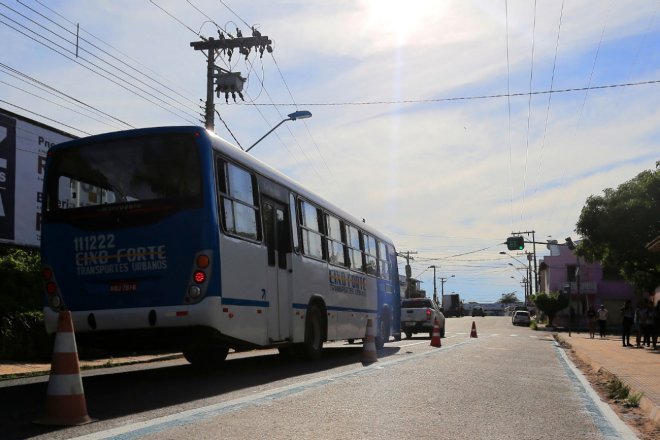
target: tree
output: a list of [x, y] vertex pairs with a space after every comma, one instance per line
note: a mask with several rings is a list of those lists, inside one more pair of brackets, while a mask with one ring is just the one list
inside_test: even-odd
[[519, 303], [520, 301], [514, 292], [510, 293], [508, 293], [502, 294], [501, 298], [497, 301], [500, 303], [504, 304], [508, 304]]
[[568, 306], [569, 302], [568, 295], [557, 292], [551, 292], [549, 293], [540, 293], [532, 298], [537, 308], [548, 316], [548, 326], [552, 326], [553, 321], [557, 313]]
[[646, 248], [647, 244], [660, 235], [660, 168], [654, 171], [648, 170], [642, 172], [632, 179], [618, 186], [615, 190], [610, 188], [605, 189], [602, 196], [591, 195], [582, 209], [575, 231], [583, 237], [575, 252], [589, 261], [599, 261], [603, 266], [617, 268], [624, 279], [634, 285], [639, 292], [651, 292], [660, 284], [660, 253], [652, 253]]

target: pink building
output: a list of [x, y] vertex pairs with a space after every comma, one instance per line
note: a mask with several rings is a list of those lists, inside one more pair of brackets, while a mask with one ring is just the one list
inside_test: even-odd
[[[539, 273], [540, 292], [557, 292], [568, 291], [570, 295], [570, 303], [579, 319], [580, 327], [586, 328], [586, 312], [591, 305], [596, 310], [602, 303], [609, 312], [608, 326], [618, 331], [621, 320], [620, 310], [626, 300], [631, 300], [635, 305], [636, 299], [633, 286], [624, 281], [615, 270], [604, 269], [598, 262], [588, 263], [581, 257], [578, 263], [578, 258], [566, 245], [554, 245], [551, 250], [552, 255], [547, 256], [540, 260]], [[556, 317], [554, 324], [563, 327], [568, 325], [568, 307]]]

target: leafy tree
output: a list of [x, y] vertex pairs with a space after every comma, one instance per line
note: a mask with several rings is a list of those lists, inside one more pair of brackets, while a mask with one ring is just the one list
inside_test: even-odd
[[568, 295], [557, 292], [552, 292], [548, 293], [540, 293], [532, 297], [532, 299], [537, 308], [548, 316], [548, 326], [552, 326], [553, 321], [557, 313], [569, 305], [569, 300]]
[[500, 303], [504, 304], [508, 304], [519, 303], [520, 301], [514, 292], [510, 293], [508, 293], [502, 294], [501, 298], [497, 301]]
[[615, 189], [605, 189], [602, 196], [593, 195], [588, 198], [574, 230], [582, 236], [576, 252], [590, 261], [600, 261], [604, 266], [617, 268], [624, 279], [634, 285], [639, 292], [651, 292], [660, 284], [660, 253], [653, 253], [646, 249], [646, 245], [660, 235], [660, 167], [655, 170], [645, 170], [632, 179], [620, 185]]
[[40, 272], [40, 259], [38, 251], [15, 248], [2, 248], [0, 252], [0, 316], [15, 312], [33, 311], [41, 309], [42, 303], [42, 296]]

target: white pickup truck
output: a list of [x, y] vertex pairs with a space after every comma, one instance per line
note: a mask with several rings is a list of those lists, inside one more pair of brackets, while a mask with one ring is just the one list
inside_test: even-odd
[[432, 337], [433, 328], [436, 318], [439, 324], [441, 337], [445, 337], [445, 317], [441, 311], [437, 303], [430, 298], [411, 298], [402, 300], [401, 309], [401, 329], [409, 340], [414, 333], [427, 333]]

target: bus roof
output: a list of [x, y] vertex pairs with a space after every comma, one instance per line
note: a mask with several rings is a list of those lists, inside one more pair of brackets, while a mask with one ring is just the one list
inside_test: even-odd
[[251, 155], [224, 139], [202, 127], [196, 126], [163, 126], [161, 127], [154, 127], [112, 132], [90, 136], [54, 145], [49, 151], [53, 152], [71, 145], [76, 145], [99, 142], [103, 142], [127, 136], [138, 136], [150, 134], [160, 134], [176, 132], [183, 133], [187, 132], [194, 133], [206, 134], [213, 148], [239, 163], [274, 181], [282, 184], [311, 202], [332, 212], [367, 232], [392, 245], [394, 244], [391, 239], [353, 215], [309, 190], [294, 180]]

